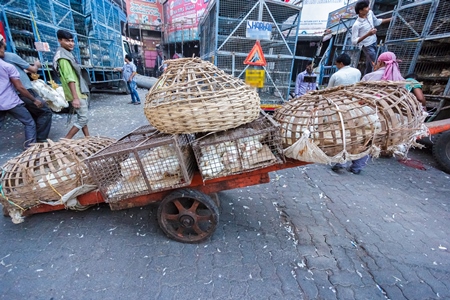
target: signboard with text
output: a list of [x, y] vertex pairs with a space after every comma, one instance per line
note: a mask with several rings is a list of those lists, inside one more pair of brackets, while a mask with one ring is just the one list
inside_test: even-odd
[[339, 24], [340, 19], [344, 20], [356, 17], [355, 8], [356, 2], [353, 3], [349, 4], [346, 6], [331, 12], [330, 11], [327, 24], [327, 28], [330, 28]]
[[208, 4], [209, 0], [168, 0], [164, 5], [166, 32], [168, 41], [172, 42], [189, 41], [198, 40], [198, 24]]
[[128, 22], [131, 27], [138, 27], [150, 29], [154, 29], [162, 25], [163, 21], [162, 16], [162, 6], [158, 0], [128, 0], [126, 2], [127, 8]]
[[344, 6], [346, 0], [304, 0], [300, 23], [299, 34], [310, 35], [322, 35], [327, 27], [329, 13], [340, 8]]
[[260, 40], [270, 40], [271, 38], [272, 27], [272, 23], [257, 21], [252, 21], [248, 20], [247, 22], [246, 31], [246, 37], [248, 38]]
[[265, 75], [265, 70], [255, 69], [247, 69], [245, 73], [245, 81], [248, 85], [259, 88], [263, 88], [264, 87]]

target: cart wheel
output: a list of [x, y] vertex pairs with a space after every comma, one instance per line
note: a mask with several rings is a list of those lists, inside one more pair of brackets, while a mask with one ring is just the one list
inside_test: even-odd
[[433, 155], [436, 160], [441, 166], [444, 171], [448, 173], [450, 173], [450, 131], [447, 131], [440, 134], [439, 135], [436, 140], [434, 145], [433, 146]]
[[158, 222], [161, 228], [167, 236], [177, 241], [187, 243], [197, 243], [205, 240], [212, 235], [216, 228], [219, 221], [219, 211], [215, 202], [207, 195], [198, 191], [189, 189], [182, 189], [173, 192], [163, 199], [158, 208]]

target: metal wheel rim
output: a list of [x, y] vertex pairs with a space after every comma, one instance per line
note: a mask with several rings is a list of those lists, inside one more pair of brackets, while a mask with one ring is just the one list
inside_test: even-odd
[[206, 238], [214, 232], [218, 222], [217, 215], [213, 208], [202, 202], [196, 199], [188, 197], [181, 197], [165, 202], [162, 206], [160, 217], [163, 228], [168, 234], [183, 242], [193, 242], [200, 241]]

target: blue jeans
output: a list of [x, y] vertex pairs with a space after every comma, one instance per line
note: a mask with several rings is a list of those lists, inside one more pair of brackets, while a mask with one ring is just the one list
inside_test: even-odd
[[364, 52], [366, 60], [366, 66], [365, 71], [363, 75], [370, 73], [373, 71], [373, 64], [375, 64], [376, 60], [377, 48], [377, 44], [375, 43], [371, 45], [366, 47], [367, 46], [363, 46], [362, 51]]
[[37, 99], [44, 105], [39, 109], [33, 102], [33, 101], [25, 97], [26, 96], [19, 95], [20, 99], [25, 103], [25, 106], [30, 113], [34, 120], [36, 125], [36, 138], [38, 142], [42, 142], [47, 140], [50, 130], [52, 122], [52, 112], [44, 100], [40, 97], [31, 89], [27, 90]]
[[7, 113], [11, 114], [14, 118], [20, 121], [25, 127], [25, 139], [24, 148], [28, 148], [30, 143], [36, 143], [36, 126], [34, 120], [29, 112], [26, 108], [24, 103], [22, 103], [9, 110], [4, 111], [0, 111], [0, 129], [2, 123], [3, 123]]
[[132, 82], [127, 82], [128, 88], [129, 88], [132, 100], [131, 102], [134, 103], [139, 103], [141, 102], [137, 91], [136, 89], [137, 85], [135, 81], [130, 81]]
[[[367, 163], [370, 157], [371, 156], [367, 155], [363, 157], [355, 160], [352, 160], [352, 163], [350, 167], [353, 171], [359, 171], [363, 169]], [[336, 165], [337, 167], [346, 168], [346, 164], [342, 164], [338, 163]]]

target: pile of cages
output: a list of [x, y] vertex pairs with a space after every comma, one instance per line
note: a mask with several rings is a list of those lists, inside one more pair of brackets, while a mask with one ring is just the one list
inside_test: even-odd
[[284, 159], [282, 154], [281, 141], [279, 126], [269, 115], [262, 114], [259, 118], [250, 123], [242, 125], [234, 129], [215, 133], [197, 134], [196, 139], [192, 144], [193, 149], [202, 178], [205, 180], [242, 173], [276, 164], [283, 163]]
[[[284, 100], [289, 99], [289, 94], [291, 87], [291, 81], [296, 79], [292, 77], [300, 19], [301, 8], [297, 6], [278, 1], [260, 0], [218, 0], [210, 3], [209, 8], [205, 13], [199, 25], [200, 47], [200, 55], [202, 59], [213, 62], [217, 67], [234, 76], [244, 80], [248, 66], [244, 62], [255, 45], [256, 40], [259, 40], [267, 64], [262, 68], [265, 74], [262, 86], [257, 86], [262, 105], [274, 105], [281, 104]], [[256, 36], [250, 33], [248, 28], [254, 25], [266, 27], [265, 36]], [[307, 58], [298, 58], [305, 61]]]
[[161, 133], [149, 124], [138, 128], [88, 159], [87, 164], [91, 175], [95, 180], [106, 202], [111, 203], [137, 196], [187, 186], [191, 183], [195, 167], [195, 161], [190, 144], [193, 139], [193, 135], [169, 135]]

